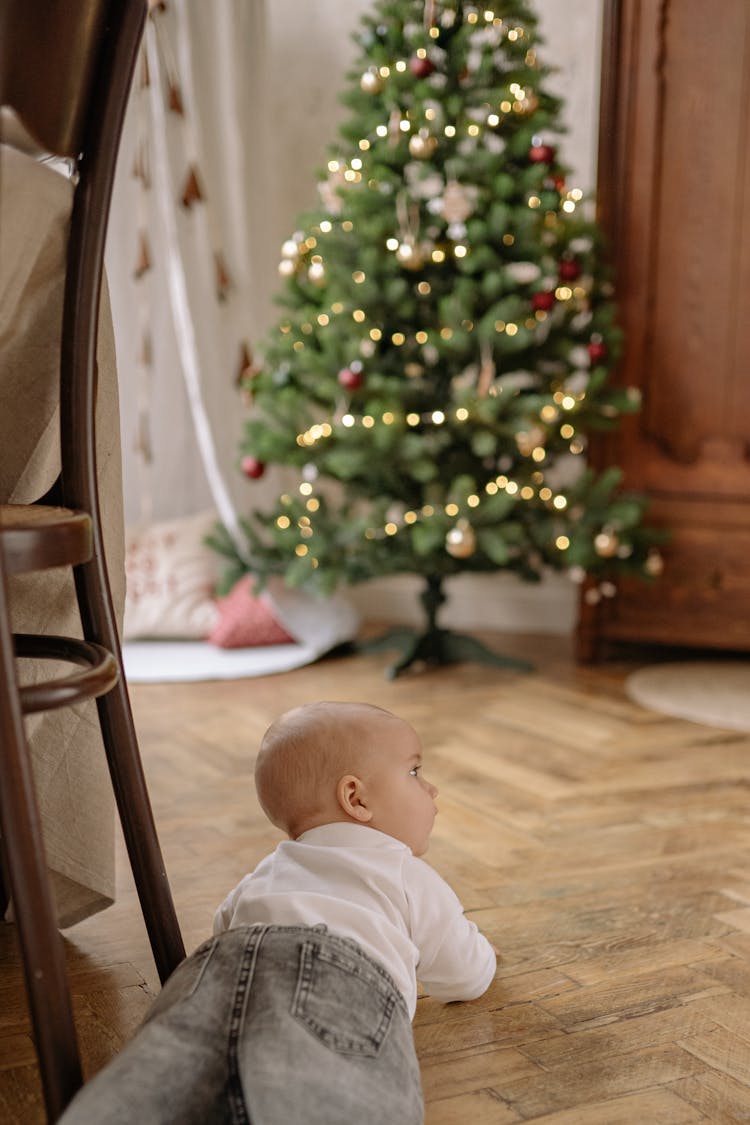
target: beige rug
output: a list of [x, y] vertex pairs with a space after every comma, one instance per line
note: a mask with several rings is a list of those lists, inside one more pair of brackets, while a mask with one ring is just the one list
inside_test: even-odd
[[717, 661], [669, 663], [645, 667], [630, 675], [626, 681], [625, 688], [630, 698], [641, 705], [655, 711], [711, 726], [750, 732], [750, 661]]

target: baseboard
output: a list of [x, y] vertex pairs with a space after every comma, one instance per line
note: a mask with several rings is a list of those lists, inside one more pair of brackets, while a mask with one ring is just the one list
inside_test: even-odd
[[[578, 589], [569, 580], [553, 573], [540, 584], [525, 583], [511, 574], [494, 575], [463, 575], [450, 580], [446, 585], [448, 599], [440, 614], [440, 623], [452, 628], [483, 629], [511, 632], [544, 633], [567, 635], [573, 630], [576, 618]], [[374, 620], [412, 625], [420, 624], [422, 619], [419, 594], [424, 584], [416, 576], [401, 575], [373, 580], [350, 589], [348, 594], [364, 620]]]

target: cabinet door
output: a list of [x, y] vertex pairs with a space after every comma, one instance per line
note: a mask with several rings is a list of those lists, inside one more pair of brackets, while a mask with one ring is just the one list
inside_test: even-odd
[[639, 415], [625, 419], [619, 432], [592, 447], [592, 462], [623, 467], [626, 486], [650, 497], [650, 520], [670, 530], [663, 578], [653, 586], [623, 581], [617, 598], [593, 609], [582, 603], [579, 621], [579, 649], [583, 659], [593, 656], [599, 640], [606, 639], [750, 650], [750, 136], [750, 5], [747, 0], [723, 0], [715, 9], [703, 0], [605, 0], [598, 194], [600, 217], [609, 240], [626, 346], [617, 379], [640, 389], [644, 405]]

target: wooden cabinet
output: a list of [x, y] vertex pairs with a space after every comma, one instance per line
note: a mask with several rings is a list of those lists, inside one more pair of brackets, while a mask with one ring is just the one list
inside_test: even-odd
[[578, 633], [580, 657], [591, 660], [606, 640], [750, 650], [750, 5], [747, 0], [724, 0], [714, 7], [703, 0], [605, 0], [598, 195], [600, 219], [608, 236], [626, 344], [617, 379], [642, 391], [643, 409], [590, 451], [593, 464], [617, 463], [624, 469], [626, 486], [650, 496], [650, 521], [671, 530], [662, 580], [652, 586], [624, 581], [617, 597], [594, 608], [581, 604]]

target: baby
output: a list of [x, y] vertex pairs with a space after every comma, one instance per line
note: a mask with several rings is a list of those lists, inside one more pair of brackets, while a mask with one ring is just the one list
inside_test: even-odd
[[421, 775], [422, 749], [413, 728], [389, 712], [364, 703], [321, 702], [294, 708], [275, 721], [263, 737], [255, 772], [257, 795], [268, 818], [289, 837], [231, 892], [214, 917], [214, 936], [174, 971], [132, 1044], [76, 1096], [63, 1122], [219, 1123], [357, 1125], [420, 1125], [423, 1119], [422, 1094], [411, 1026], [416, 1004], [417, 976], [427, 992], [443, 1001], [468, 1000], [483, 994], [494, 978], [496, 961], [494, 949], [467, 918], [453, 890], [419, 857], [425, 853], [434, 821], [437, 789]]

